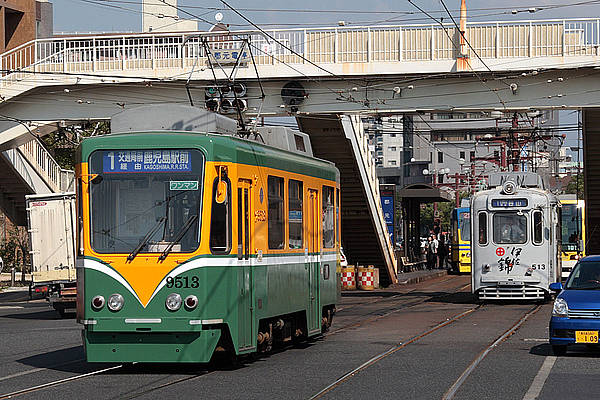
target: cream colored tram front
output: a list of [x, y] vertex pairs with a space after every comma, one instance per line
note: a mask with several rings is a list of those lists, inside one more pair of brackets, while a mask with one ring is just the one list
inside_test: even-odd
[[493, 188], [475, 194], [471, 201], [472, 238], [471, 243], [472, 265], [472, 292], [482, 300], [542, 299], [548, 296], [550, 283], [559, 281], [561, 268], [560, 251], [561, 232], [560, 227], [560, 205], [557, 198], [544, 188], [537, 174], [522, 173], [502, 173], [489, 178]]

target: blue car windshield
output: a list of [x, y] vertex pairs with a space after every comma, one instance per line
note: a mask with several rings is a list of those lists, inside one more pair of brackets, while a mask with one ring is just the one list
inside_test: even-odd
[[566, 289], [581, 290], [591, 290], [600, 289], [600, 262], [596, 261], [582, 261], [577, 264], [570, 275], [565, 286]]

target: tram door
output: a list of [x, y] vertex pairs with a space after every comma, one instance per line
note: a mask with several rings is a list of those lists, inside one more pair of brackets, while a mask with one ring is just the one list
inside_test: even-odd
[[252, 247], [251, 238], [250, 216], [252, 215], [252, 197], [251, 193], [252, 181], [241, 179], [238, 183], [237, 195], [238, 213], [238, 239], [237, 248], [239, 273], [238, 274], [238, 286], [240, 290], [238, 313], [238, 347], [242, 349], [254, 347], [254, 316], [252, 304], [253, 300], [253, 284], [250, 251]]
[[321, 214], [319, 211], [318, 190], [308, 189], [308, 196], [307, 216], [308, 234], [307, 243], [308, 249], [307, 266], [309, 273], [309, 309], [307, 322], [309, 333], [314, 333], [314, 331], [320, 330], [320, 318], [318, 293], [320, 262], [320, 242], [319, 231]]

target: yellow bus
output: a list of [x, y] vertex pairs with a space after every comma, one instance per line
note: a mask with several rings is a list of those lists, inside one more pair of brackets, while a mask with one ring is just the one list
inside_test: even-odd
[[575, 195], [563, 195], [559, 197], [562, 206], [561, 211], [562, 215], [561, 219], [562, 223], [562, 249], [561, 253], [562, 263], [562, 278], [567, 278], [578, 259], [586, 255], [585, 250], [586, 235], [585, 228], [585, 204], [584, 200], [577, 200]]

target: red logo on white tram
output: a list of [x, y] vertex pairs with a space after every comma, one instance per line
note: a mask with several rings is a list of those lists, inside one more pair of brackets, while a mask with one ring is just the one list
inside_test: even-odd
[[505, 254], [505, 250], [501, 247], [500, 247], [496, 249], [496, 252], [497, 256], [503, 256]]

